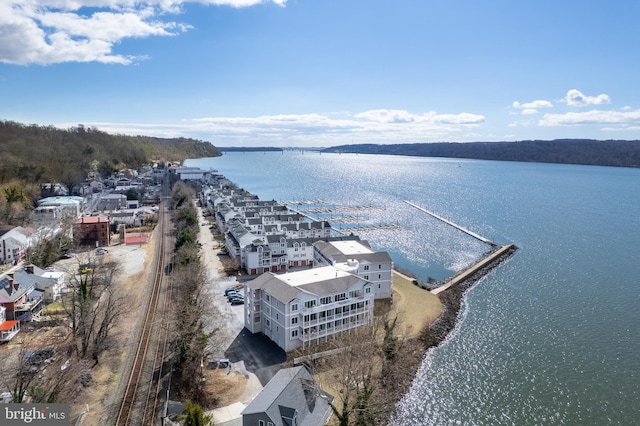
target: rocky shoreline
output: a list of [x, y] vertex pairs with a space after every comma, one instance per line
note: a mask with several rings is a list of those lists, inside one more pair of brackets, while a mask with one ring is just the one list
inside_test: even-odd
[[[426, 325], [421, 335], [411, 343], [404, 346], [404, 353], [398, 356], [402, 359], [403, 367], [402, 372], [395, 371], [394, 380], [390, 382], [383, 377], [381, 382], [389, 400], [394, 401], [394, 407], [408, 392], [424, 359], [424, 356], [428, 350], [441, 344], [450, 332], [455, 328], [465, 291], [475, 285], [478, 281], [511, 257], [519, 248], [514, 245], [508, 245], [495, 257], [480, 266], [474, 265], [469, 269], [478, 268], [472, 273], [468, 274], [440, 292], [438, 296], [443, 306], [442, 314], [430, 325]], [[393, 416], [393, 409], [386, 413], [385, 420], [380, 419], [374, 424], [388, 424]], [[491, 257], [494, 252], [486, 257]]]
[[459, 313], [464, 293], [486, 275], [508, 259], [518, 250], [518, 246], [512, 245], [500, 255], [484, 265], [472, 274], [443, 291], [438, 295], [443, 305], [443, 311], [440, 317], [434, 321], [425, 333], [430, 347], [439, 345], [456, 326]]

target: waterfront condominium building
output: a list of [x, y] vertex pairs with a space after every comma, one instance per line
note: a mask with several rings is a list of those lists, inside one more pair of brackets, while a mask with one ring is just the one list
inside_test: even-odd
[[343, 270], [353, 273], [374, 284], [375, 299], [386, 299], [391, 297], [392, 291], [393, 261], [387, 252], [375, 252], [366, 241], [351, 239], [347, 240], [339, 239], [340, 240], [319, 241], [314, 244], [314, 261], [316, 265], [331, 265]]
[[245, 284], [245, 327], [253, 333], [262, 333], [287, 352], [300, 347], [305, 347], [329, 340], [339, 334], [348, 333], [356, 328], [371, 324], [373, 317], [374, 293], [374, 284], [356, 275], [332, 266], [325, 266], [316, 268], [282, 274], [266, 273]]

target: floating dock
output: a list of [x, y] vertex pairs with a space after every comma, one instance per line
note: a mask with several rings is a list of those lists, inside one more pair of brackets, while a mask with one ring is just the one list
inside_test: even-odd
[[469, 230], [446, 219], [436, 214], [413, 203], [409, 201], [405, 200], [405, 204], [406, 203], [419, 210], [463, 232], [489, 245], [493, 247], [497, 246], [497, 244], [486, 238], [481, 236], [480, 235]]
[[332, 227], [333, 230], [344, 235], [360, 232], [374, 231], [381, 230], [395, 230], [402, 229], [401, 225], [394, 224], [390, 224], [384, 225], [366, 225], [354, 227], [342, 228], [338, 228]]

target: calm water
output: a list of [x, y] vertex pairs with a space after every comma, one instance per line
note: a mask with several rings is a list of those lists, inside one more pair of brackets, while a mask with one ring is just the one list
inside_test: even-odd
[[443, 345], [427, 353], [411, 390], [400, 403], [393, 425], [572, 425], [640, 425], [640, 170], [617, 168], [382, 156], [285, 153], [234, 153], [211, 159], [189, 160], [188, 165], [214, 169], [264, 200], [322, 200], [337, 206], [372, 206], [358, 213], [361, 225], [397, 223], [402, 230], [358, 232], [377, 249], [389, 251], [397, 265], [415, 272], [421, 279], [444, 277], [479, 258], [487, 249], [486, 245], [430, 217], [403, 202], [409, 200], [494, 241], [519, 245], [519, 253], [467, 292], [460, 324]]

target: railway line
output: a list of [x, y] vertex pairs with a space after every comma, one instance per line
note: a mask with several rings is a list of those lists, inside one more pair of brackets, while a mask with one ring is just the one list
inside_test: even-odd
[[120, 426], [143, 426], [160, 424], [171, 373], [169, 348], [170, 342], [170, 327], [165, 321], [170, 318], [171, 296], [171, 278], [167, 273], [171, 268], [171, 249], [168, 235], [169, 229], [169, 218], [166, 202], [162, 202], [158, 214], [158, 228], [156, 234], [156, 254], [153, 265], [153, 276], [150, 280], [147, 298], [143, 304], [142, 324], [139, 325], [137, 343], [126, 382], [126, 386], [114, 424]]

